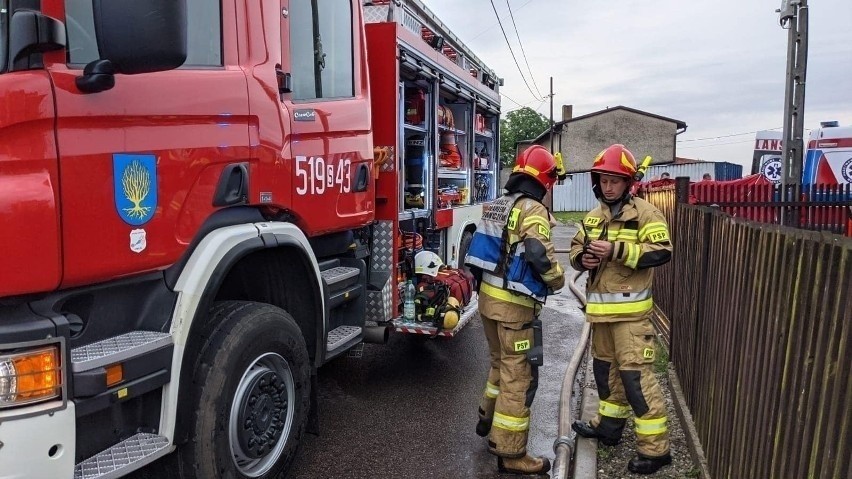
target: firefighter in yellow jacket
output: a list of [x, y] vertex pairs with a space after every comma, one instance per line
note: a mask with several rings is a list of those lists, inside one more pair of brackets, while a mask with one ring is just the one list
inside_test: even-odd
[[521, 154], [505, 187], [506, 193], [486, 207], [465, 260], [479, 278], [479, 310], [490, 351], [490, 369], [479, 411], [479, 420], [476, 431], [480, 436], [488, 436], [489, 451], [498, 456], [498, 467], [501, 472], [528, 474], [546, 473], [550, 467], [549, 459], [527, 455], [527, 441], [530, 422], [530, 408], [538, 385], [538, 368], [542, 363], [541, 323], [537, 315], [548, 294], [564, 286], [564, 271], [557, 262], [551, 238], [551, 230], [554, 224], [548, 211], [541, 201], [557, 179], [557, 169], [553, 156], [541, 146], [533, 146]]
[[601, 152], [596, 158], [591, 171], [593, 190], [601, 205], [588, 213], [583, 222], [583, 228], [573, 239], [570, 254], [572, 266], [579, 270], [589, 270], [586, 315], [592, 326], [593, 371], [600, 399], [598, 414], [590, 423], [576, 422], [571, 426], [580, 436], [599, 439], [603, 444], [611, 446], [618, 444], [631, 409], [634, 413], [638, 455], [629, 461], [628, 468], [633, 473], [650, 474], [671, 462], [665, 405], [661, 391], [652, 369], [654, 358], [654, 330], [649, 318], [653, 303], [651, 292], [653, 268], [669, 261], [672, 249], [667, 224], [661, 212], [648, 202], [630, 195], [630, 187], [637, 173], [635, 158], [623, 145], [616, 144]]

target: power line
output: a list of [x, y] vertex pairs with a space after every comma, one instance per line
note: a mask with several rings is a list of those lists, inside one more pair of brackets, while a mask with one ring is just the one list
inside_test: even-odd
[[517, 105], [522, 107], [523, 105], [510, 97], [504, 93], [501, 92], [500, 95], [504, 97]]
[[[760, 131], [775, 130], [781, 129], [782, 127], [773, 128], [764, 130], [760, 130], [735, 134], [725, 135], [717, 137], [711, 137], [689, 140], [680, 140], [679, 143], [682, 142], [704, 140], [725, 138], [756, 133]], [[754, 141], [754, 139], [749, 139], [747, 140], [742, 140], [731, 142], [720, 143], [695, 146], [687, 146], [681, 148], [685, 149], [691, 149], [711, 147], [746, 143]], [[809, 136], [811, 130], [817, 129], [815, 128], [805, 129], [805, 137]]]
[[[499, 94], [509, 100], [517, 106], [517, 108], [513, 108], [502, 112], [503, 115], [526, 108], [540, 100], [535, 99], [525, 104], [520, 103], [508, 96], [503, 93]], [[536, 109], [540, 108], [540, 104]]]
[[519, 107], [508, 110], [501, 112], [501, 115], [506, 116], [504, 115], [508, 115], [510, 113], [525, 109], [526, 108], [528, 107], [524, 106], [521, 106], [523, 107]]
[[[467, 41], [471, 41], [477, 38], [478, 38], [486, 33], [492, 29], [496, 24], [491, 24], [491, 25], [474, 36]], [[517, 10], [518, 10], [524, 7], [533, 1], [534, 0], [529, 0], [523, 4], [516, 9]]]
[[[532, 90], [520, 67], [515, 55], [502, 24], [502, 22], [500, 19], [493, 0], [489, 0], [491, 4], [501, 30], [515, 64], [521, 76], [523, 81], [527, 87], [530, 93], [535, 97], [537, 96]], [[538, 96], [537, 99], [541, 99]]]
[[721, 136], [700, 138], [693, 139], [679, 140], [681, 143], [697, 141], [712, 140], [721, 139], [758, 133], [759, 131], [776, 130], [783, 128], [781, 127], [775, 127], [777, 128], [772, 128], [764, 130], [760, 130], [747, 132], [730, 134]]
[[511, 101], [513, 103], [521, 107], [525, 107], [530, 105], [538, 101], [540, 101], [540, 99], [536, 98], [524, 104], [521, 103], [515, 100], [504, 93], [501, 92], [500, 95]]
[[534, 76], [529, 64], [519, 33], [513, 14], [509, 0], [506, 0], [508, 10], [509, 10], [511, 20], [517, 36], [522, 56], [524, 60], [532, 82], [539, 97], [543, 97], [535, 81]]
[[720, 146], [738, 144], [749, 143], [755, 141], [752, 139], [747, 139], [749, 140], [744, 140], [729, 142], [714, 144], [694, 146], [686, 146], [678, 149], [696, 149]]

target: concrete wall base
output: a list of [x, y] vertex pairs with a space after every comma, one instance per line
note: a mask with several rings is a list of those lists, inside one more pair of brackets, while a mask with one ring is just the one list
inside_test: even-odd
[[[595, 439], [587, 439], [576, 435], [576, 449], [574, 467], [574, 479], [596, 479], [597, 475], [597, 457], [598, 441]], [[584, 387], [581, 405], [581, 420], [587, 422], [594, 418], [598, 407], [598, 395], [597, 390], [589, 387]], [[590, 359], [587, 364], [586, 378], [593, 378], [592, 363]]]
[[691, 413], [688, 407], [677, 375], [674, 370], [673, 365], [668, 368], [668, 374], [670, 387], [674, 408], [682, 426], [691, 455], [694, 462], [699, 468], [703, 479], [711, 479], [709, 468], [700, 440], [699, 436], [692, 419]]

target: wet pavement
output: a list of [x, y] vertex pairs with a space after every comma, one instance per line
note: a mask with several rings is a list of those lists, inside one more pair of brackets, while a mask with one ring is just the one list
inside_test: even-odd
[[[362, 358], [339, 358], [319, 370], [320, 436], [306, 435], [288, 478], [484, 478], [518, 477], [498, 474], [495, 457], [488, 453], [484, 440], [474, 433], [478, 404], [484, 385], [488, 367], [488, 352], [478, 316], [454, 339], [433, 339], [393, 333], [387, 345], [365, 345]], [[545, 364], [540, 370], [540, 385], [533, 405], [529, 449], [532, 454], [554, 457], [552, 446], [557, 432], [558, 403], [563, 376], [583, 325], [583, 317], [576, 301], [566, 287], [562, 294], [550, 298], [542, 314], [545, 348]], [[560, 226], [553, 231], [557, 248], [567, 248], [575, 229]], [[559, 257], [570, 278], [571, 271], [564, 254]]]
[[[318, 373], [320, 435], [306, 434], [287, 479], [401, 478], [516, 478], [520, 476], [498, 474], [496, 457], [489, 454], [484, 440], [474, 433], [478, 404], [484, 387], [488, 369], [488, 351], [478, 314], [455, 338], [448, 339], [392, 333], [387, 345], [365, 344], [361, 358], [341, 357], [322, 367]], [[577, 301], [566, 287], [561, 294], [550, 297], [542, 313], [546, 365], [540, 368], [540, 384], [532, 409], [529, 452], [554, 459], [553, 442], [556, 438], [559, 397], [564, 373], [578, 340], [584, 320]], [[556, 248], [567, 249], [577, 228], [557, 227], [553, 231]], [[566, 281], [574, 275], [565, 254], [559, 254], [560, 262], [566, 270]], [[134, 479], [156, 477], [144, 470], [130, 476]]]

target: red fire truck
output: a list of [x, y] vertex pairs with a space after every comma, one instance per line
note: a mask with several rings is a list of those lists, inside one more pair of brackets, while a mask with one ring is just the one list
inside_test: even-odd
[[460, 323], [452, 330], [400, 321], [400, 286], [411, 277], [411, 255], [419, 249], [437, 252], [450, 267], [460, 264], [484, 204], [498, 195], [499, 79], [418, 0], [361, 2], [348, 0], [0, 0], [0, 476], [7, 478], [117, 478], [151, 463], [165, 474], [183, 477], [275, 477], [289, 465], [314, 407], [316, 368], [365, 341], [382, 342], [389, 332], [452, 336], [473, 316], [475, 299], [465, 306]]

